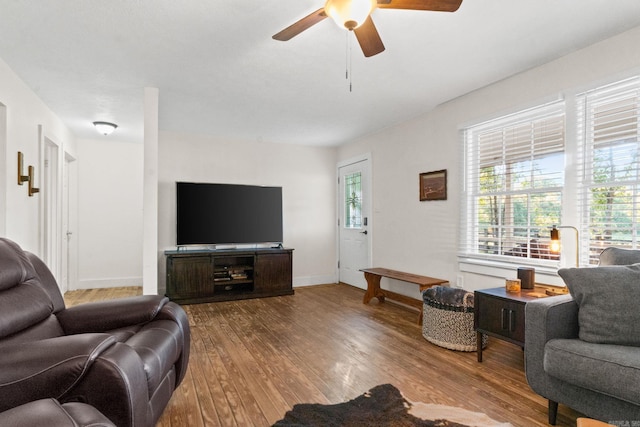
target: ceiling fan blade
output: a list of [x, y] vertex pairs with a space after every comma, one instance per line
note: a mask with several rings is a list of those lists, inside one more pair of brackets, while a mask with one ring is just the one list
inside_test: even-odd
[[422, 10], [435, 11], [452, 12], [456, 11], [460, 6], [463, 0], [378, 0], [377, 5], [380, 8], [399, 9]]
[[285, 41], [289, 40], [312, 26], [325, 19], [327, 16], [323, 8], [321, 8], [301, 19], [296, 22], [278, 33], [272, 36], [273, 39], [281, 41]]
[[370, 57], [382, 52], [385, 48], [378, 32], [370, 16], [369, 16], [362, 25], [354, 30], [357, 39], [361, 47], [365, 57]]

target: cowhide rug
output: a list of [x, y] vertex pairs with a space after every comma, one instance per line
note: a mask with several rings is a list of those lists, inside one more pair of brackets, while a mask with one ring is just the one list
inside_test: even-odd
[[500, 423], [481, 413], [477, 413], [454, 407], [416, 402], [411, 402], [404, 398], [398, 389], [389, 384], [383, 384], [375, 387], [364, 394], [346, 402], [332, 405], [310, 404], [297, 404], [285, 414], [284, 418], [273, 425], [279, 427], [300, 427], [304, 426], [331, 427], [468, 427], [474, 426], [483, 427], [510, 427], [510, 423]]

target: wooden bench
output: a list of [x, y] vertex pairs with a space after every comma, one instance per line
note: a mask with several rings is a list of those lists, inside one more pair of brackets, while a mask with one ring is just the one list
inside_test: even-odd
[[398, 280], [419, 285], [420, 292], [430, 287], [447, 283], [449, 281], [431, 277], [413, 274], [385, 268], [367, 268], [359, 270], [365, 273], [364, 274], [367, 284], [367, 290], [364, 296], [363, 304], [368, 304], [375, 296], [382, 304], [387, 298], [418, 309], [419, 311], [418, 323], [420, 324], [422, 320], [422, 300], [417, 300], [413, 298], [387, 290], [381, 289], [380, 282], [382, 277]]

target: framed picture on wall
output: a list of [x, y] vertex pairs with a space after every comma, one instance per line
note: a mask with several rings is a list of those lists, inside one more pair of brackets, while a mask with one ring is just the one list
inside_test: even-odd
[[421, 173], [419, 177], [420, 201], [445, 200], [447, 199], [447, 170], [441, 170], [437, 171]]

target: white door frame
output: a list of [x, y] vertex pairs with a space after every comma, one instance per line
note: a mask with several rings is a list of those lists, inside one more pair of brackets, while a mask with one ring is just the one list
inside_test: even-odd
[[[6, 236], [7, 212], [8, 207], [7, 200], [7, 196], [8, 186], [10, 181], [7, 176], [7, 172], [0, 174], [0, 236]], [[8, 165], [7, 152], [7, 109], [4, 104], [0, 103], [0, 165]]]
[[371, 153], [365, 153], [339, 162], [338, 161], [336, 169], [336, 237], [336, 252], [337, 256], [336, 265], [336, 276], [339, 282], [340, 276], [339, 264], [341, 256], [340, 252], [341, 226], [339, 219], [341, 216], [341, 211], [343, 207], [340, 195], [341, 194], [340, 169], [347, 166], [364, 161], [368, 163], [369, 169], [368, 185], [364, 186], [364, 197], [365, 210], [368, 214], [368, 223], [367, 227], [368, 235], [368, 240], [367, 267], [371, 267], [373, 256], [373, 244], [374, 232], [373, 223], [372, 182], [372, 158]]
[[62, 192], [62, 231], [61, 240], [62, 244], [61, 257], [61, 271], [60, 286], [63, 292], [73, 289], [77, 289], [77, 283], [78, 277], [77, 266], [78, 252], [77, 237], [75, 233], [77, 229], [77, 206], [78, 202], [77, 191], [77, 165], [76, 158], [65, 150], [64, 154]]
[[63, 151], [61, 145], [53, 139], [45, 134], [43, 126], [39, 124], [38, 129], [39, 136], [40, 168], [39, 183], [40, 191], [38, 195], [40, 199], [40, 256], [50, 270], [60, 286], [62, 239], [62, 183]]

